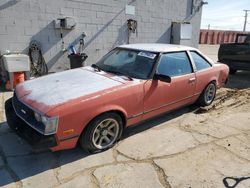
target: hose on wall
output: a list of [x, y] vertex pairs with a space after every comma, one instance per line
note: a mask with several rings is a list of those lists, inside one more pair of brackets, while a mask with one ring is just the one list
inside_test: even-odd
[[42, 76], [48, 74], [48, 68], [45, 61], [44, 57], [43, 57], [40, 43], [35, 40], [34, 40], [30, 42], [28, 56], [29, 54], [31, 65], [31, 69], [30, 71], [31, 77], [37, 77]]

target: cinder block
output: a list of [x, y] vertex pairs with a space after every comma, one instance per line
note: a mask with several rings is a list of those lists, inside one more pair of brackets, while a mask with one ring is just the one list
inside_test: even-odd
[[0, 45], [0, 50], [1, 54], [3, 52], [6, 52], [4, 51], [9, 49], [9, 45], [10, 39], [9, 35], [5, 34], [6, 35], [0, 35], [0, 42], [1, 40]]
[[91, 20], [93, 24], [103, 24], [104, 21], [103, 18], [100, 18], [92, 17]]
[[23, 50], [24, 49], [28, 46], [26, 45], [28, 44], [24, 43], [11, 42], [9, 46], [9, 47], [8, 51], [9, 50], [12, 52], [22, 52]]
[[15, 37], [15, 42], [19, 43], [23, 43], [21, 44], [26, 43], [31, 40], [31, 36], [21, 35], [19, 35]]
[[66, 16], [75, 16], [74, 12], [74, 8], [69, 8], [61, 7], [60, 10], [60, 14]]
[[100, 4], [92, 4], [91, 6], [91, 10], [96, 11], [101, 11], [102, 9], [102, 5]]
[[112, 7], [106, 5], [102, 5], [101, 10], [103, 12], [107, 12], [105, 13], [111, 12], [112, 13], [113, 12]]
[[46, 13], [59, 13], [59, 7], [57, 6], [53, 6], [47, 5], [46, 8]]
[[81, 5], [81, 3], [76, 1], [72, 1], [68, 0], [70, 1], [66, 1], [66, 3], [65, 7], [69, 8], [80, 9]]
[[106, 12], [96, 12], [96, 17], [99, 18], [106, 18], [107, 14]]
[[81, 3], [79, 8], [82, 10], [90, 10], [91, 8], [91, 4], [89, 3], [82, 2], [84, 3]]
[[34, 36], [38, 31], [39, 33], [39, 29], [35, 27], [25, 27], [24, 30], [24, 35], [29, 36]]
[[7, 29], [5, 25], [2, 25], [0, 28], [0, 35], [4, 35], [8, 34]]
[[24, 35], [24, 27], [10, 26], [7, 25], [6, 28], [7, 26], [7, 31], [8, 35]]

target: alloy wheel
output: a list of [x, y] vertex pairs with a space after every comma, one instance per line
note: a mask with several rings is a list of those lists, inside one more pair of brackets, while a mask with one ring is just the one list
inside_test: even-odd
[[214, 99], [216, 92], [216, 86], [212, 83], [210, 83], [206, 89], [205, 94], [205, 102], [208, 104], [212, 103], [212, 102]]
[[112, 118], [108, 118], [99, 123], [96, 127], [93, 133], [92, 140], [93, 145], [97, 148], [100, 149], [105, 149], [112, 145], [116, 140], [118, 136], [119, 132], [119, 124], [116, 120]]

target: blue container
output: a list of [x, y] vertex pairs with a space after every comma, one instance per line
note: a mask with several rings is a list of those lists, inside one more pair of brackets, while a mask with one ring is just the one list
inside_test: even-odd
[[76, 54], [76, 50], [74, 46], [72, 45], [71, 44], [69, 48], [70, 50], [70, 54]]

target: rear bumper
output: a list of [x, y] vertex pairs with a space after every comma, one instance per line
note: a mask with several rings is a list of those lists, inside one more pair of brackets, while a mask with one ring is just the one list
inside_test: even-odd
[[58, 145], [57, 143], [56, 136], [54, 135], [47, 135], [49, 136], [43, 135], [34, 129], [30, 127], [27, 123], [17, 116], [13, 107], [11, 101], [6, 101], [5, 108], [7, 122], [10, 128], [14, 130], [17, 134], [17, 135], [25, 140], [31, 145], [34, 150], [47, 150]]
[[240, 70], [245, 70], [250, 71], [250, 62], [243, 62], [233, 61], [230, 61], [226, 62], [221, 62], [228, 65], [231, 69]]

